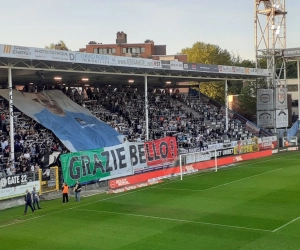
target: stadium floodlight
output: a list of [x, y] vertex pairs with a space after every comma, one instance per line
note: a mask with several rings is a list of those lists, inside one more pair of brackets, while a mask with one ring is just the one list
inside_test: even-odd
[[171, 84], [171, 81], [166, 81], [166, 84]]
[[279, 35], [280, 31], [281, 26], [280, 28], [279, 24], [276, 29], [276, 34]]
[[219, 171], [218, 170], [217, 154], [217, 150], [215, 149], [213, 150], [209, 150], [197, 152], [190, 153], [179, 155], [180, 177], [180, 181], [181, 179], [182, 181], [184, 173], [185, 174], [191, 173], [196, 170], [191, 166], [194, 164], [203, 162], [203, 164], [207, 164], [205, 162], [214, 160], [213, 165], [212, 167], [205, 168], [208, 169], [214, 169], [215, 172]]
[[83, 80], [84, 82], [89, 81], [89, 78], [82, 78], [82, 82]]
[[58, 81], [63, 79], [61, 78], [63, 77], [54, 77], [54, 80], [58, 80]]
[[134, 81], [135, 80], [132, 79], [128, 80], [128, 83], [134, 83]]

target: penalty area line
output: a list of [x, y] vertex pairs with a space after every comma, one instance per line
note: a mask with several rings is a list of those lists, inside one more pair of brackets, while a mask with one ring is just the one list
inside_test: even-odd
[[275, 232], [287, 226], [296, 221], [300, 219], [300, 216], [296, 218], [281, 226], [273, 230], [272, 232]]
[[193, 221], [187, 220], [170, 218], [166, 217], [162, 217], [143, 215], [135, 214], [123, 213], [117, 212], [113, 212], [101, 210], [95, 210], [85, 209], [75, 208], [74, 210], [90, 212], [94, 212], [112, 214], [128, 216], [145, 218], [152, 219], [156, 219], [169, 221], [180, 222], [195, 224], [199, 224], [206, 225], [222, 227], [238, 229], [248, 230], [266, 232], [272, 232], [271, 230], [261, 229], [245, 227], [240, 226], [228, 225], [214, 223], [204, 222]]

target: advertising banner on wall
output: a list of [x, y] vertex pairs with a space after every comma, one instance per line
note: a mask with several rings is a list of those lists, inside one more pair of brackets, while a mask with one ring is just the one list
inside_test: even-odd
[[153, 68], [153, 60], [151, 59], [139, 58], [116, 56], [99, 54], [79, 52], [60, 50], [53, 50], [42, 48], [36, 48], [23, 46], [7, 45], [0, 44], [0, 57], [19, 58], [35, 60], [39, 60], [54, 61], [63, 62], [80, 63], [87, 64], [104, 65], [119, 66], [130, 67], [149, 68]]
[[287, 49], [283, 50], [283, 55], [285, 58], [300, 57], [300, 48], [290, 48], [292, 49]]
[[276, 128], [283, 128], [288, 127], [288, 119], [289, 121], [288, 114], [288, 109], [284, 109], [282, 110], [276, 110]]
[[177, 61], [170, 61], [170, 69], [175, 70], [183, 70], [183, 62]]
[[27, 174], [18, 174], [20, 175], [16, 175], [1, 177], [0, 180], [0, 200], [26, 195], [25, 194], [26, 189], [27, 189], [31, 192], [34, 186], [39, 193], [40, 186], [40, 182], [36, 181], [28, 182], [28, 178]]
[[258, 89], [257, 92], [257, 110], [272, 110], [274, 109], [273, 94], [273, 90], [271, 89]]
[[274, 111], [257, 111], [257, 120], [258, 126], [263, 127], [274, 127]]
[[277, 136], [270, 136], [268, 137], [263, 137], [258, 139], [259, 150], [273, 149], [277, 147]]
[[276, 88], [275, 93], [276, 93], [275, 97], [276, 109], [281, 109], [279, 110], [286, 109], [287, 109], [287, 88], [286, 88], [280, 87], [282, 88]]

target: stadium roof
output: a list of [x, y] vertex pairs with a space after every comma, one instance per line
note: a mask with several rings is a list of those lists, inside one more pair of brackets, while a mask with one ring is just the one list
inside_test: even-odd
[[[210, 65], [191, 63], [186, 63], [175, 61], [164, 61], [141, 58], [126, 57], [78, 52], [59, 50], [52, 50], [41, 48], [0, 44], [0, 84], [6, 84], [8, 77], [8, 68], [12, 68], [12, 73], [13, 85], [25, 85], [31, 83], [61, 83], [70, 84], [73, 86], [83, 86], [82, 78], [89, 78], [89, 85], [112, 84], [144, 84], [144, 76], [147, 76], [148, 86], [155, 86], [160, 87], [176, 85], [177, 82], [193, 81], [200, 82], [208, 81], [240, 80], [253, 79], [270, 76], [270, 72], [265, 69], [260, 69], [230, 66], [220, 65]], [[61, 80], [53, 79], [60, 76]]]
[[299, 61], [300, 59], [300, 49], [299, 47], [297, 48], [290, 48], [283, 50], [283, 57], [288, 60], [290, 60]]

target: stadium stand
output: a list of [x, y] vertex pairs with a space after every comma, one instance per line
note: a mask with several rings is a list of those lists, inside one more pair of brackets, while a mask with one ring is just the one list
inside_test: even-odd
[[[181, 94], [178, 89], [172, 93], [165, 90], [154, 89], [148, 92], [149, 122], [149, 140], [158, 139], [167, 136], [173, 136], [177, 138], [179, 151], [197, 148], [204, 151], [211, 145], [228, 141], [235, 141], [256, 136], [263, 136], [264, 134], [249, 131], [246, 127], [247, 120], [237, 114], [233, 115], [229, 120], [229, 130], [225, 131], [225, 124], [224, 107], [203, 94], [199, 97], [199, 92], [192, 90], [187, 94]], [[69, 152], [51, 132], [18, 110], [14, 112], [15, 133], [14, 137], [15, 141], [15, 162], [10, 162], [9, 127], [8, 102], [2, 98], [0, 105], [1, 123], [1, 137], [0, 176], [24, 172], [32, 173], [32, 178], [36, 178], [36, 174], [39, 168], [47, 169], [49, 161], [42, 160], [53, 151], [64, 153]], [[128, 141], [144, 141], [146, 129], [144, 98], [144, 94], [132, 89], [121, 89], [105, 87], [92, 89], [88, 87], [83, 91], [75, 88], [61, 89], [70, 99], [88, 109], [95, 116], [108, 124], [121, 134], [125, 135]], [[22, 91], [31, 92], [44, 90], [27, 88]]]

